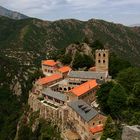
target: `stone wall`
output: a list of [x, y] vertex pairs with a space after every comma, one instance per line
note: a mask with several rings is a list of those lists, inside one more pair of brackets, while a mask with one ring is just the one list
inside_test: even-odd
[[67, 110], [66, 106], [62, 106], [61, 108], [61, 106], [55, 109], [55, 108], [48, 106], [43, 103], [38, 99], [38, 95], [36, 95], [32, 93], [30, 93], [29, 96], [28, 103], [30, 107], [33, 112], [35, 111], [39, 111], [39, 113], [40, 117], [46, 119], [46, 120], [50, 120], [54, 123], [58, 125], [61, 128], [59, 129], [63, 129], [64, 128], [63, 124], [64, 125], [66, 120], [68, 116]]

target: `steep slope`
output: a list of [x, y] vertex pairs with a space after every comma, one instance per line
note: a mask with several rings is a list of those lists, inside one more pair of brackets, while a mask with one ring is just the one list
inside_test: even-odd
[[28, 17], [24, 15], [14, 11], [9, 10], [1, 6], [0, 7], [0, 16], [4, 16], [12, 19], [18, 19], [16, 20], [23, 19], [28, 18]]
[[80, 42], [85, 39], [85, 37], [89, 38], [90, 41], [99, 40], [108, 48], [117, 55], [127, 60], [136, 65], [140, 65], [139, 61], [140, 53], [140, 48], [139, 46], [140, 42], [139, 37], [140, 39], [140, 28], [136, 27], [128, 27], [118, 24], [116, 24], [99, 20], [90, 20], [86, 22], [71, 19], [69, 20], [61, 20], [53, 22], [42, 21], [37, 19], [28, 19], [19, 21], [11, 20], [2, 17], [0, 20], [1, 29], [0, 30], [0, 48], [6, 50], [6, 48], [11, 49], [20, 49], [18, 48], [25, 50], [35, 51], [38, 53], [44, 52], [49, 49], [50, 50], [53, 48], [64, 48], [68, 46], [70, 44], [74, 42], [80, 41]]
[[94, 64], [94, 53], [93, 49], [87, 44], [85, 43], [82, 43], [78, 44], [70, 44], [66, 49], [65, 54], [61, 54], [62, 57], [57, 56], [60, 58], [58, 58], [59, 60], [60, 61], [65, 64], [68, 65], [66, 64], [70, 64], [70, 66], [74, 68], [79, 68], [77, 69], [82, 68], [84, 70], [85, 68], [85, 70], [93, 66]]
[[61, 20], [53, 22], [44, 21], [36, 19], [13, 20], [4, 17], [0, 17], [0, 57], [17, 65], [18, 70], [16, 71], [16, 75], [21, 75], [26, 78], [23, 79], [28, 79], [26, 75], [27, 75], [36, 69], [40, 66], [40, 60], [44, 58], [50, 51], [54, 51], [54, 49], [65, 48], [70, 44], [76, 42], [80, 42], [87, 38], [91, 42], [95, 40], [99, 40], [108, 48], [113, 52], [120, 57], [125, 59], [129, 61], [135, 65], [140, 66], [140, 59], [139, 61], [140, 53], [140, 39], [139, 41], [140, 35], [140, 28], [136, 27], [132, 28], [117, 24], [115, 24], [99, 20], [90, 20], [86, 22], [71, 19], [69, 20]]

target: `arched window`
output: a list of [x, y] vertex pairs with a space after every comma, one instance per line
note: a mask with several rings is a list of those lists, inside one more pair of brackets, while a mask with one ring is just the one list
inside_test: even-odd
[[103, 60], [103, 63], [105, 63], [105, 60]]
[[104, 52], [103, 57], [105, 57], [105, 53]]
[[95, 123], [92, 124], [95, 125]]
[[98, 63], [100, 63], [100, 60], [98, 60]]
[[100, 56], [101, 56], [100, 52], [99, 55]]

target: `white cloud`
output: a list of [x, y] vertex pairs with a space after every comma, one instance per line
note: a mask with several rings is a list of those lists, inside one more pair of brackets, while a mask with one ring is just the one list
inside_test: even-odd
[[[46, 19], [52, 20], [60, 18], [78, 18], [84, 20], [89, 19], [87, 18], [92, 18], [96, 17], [97, 18], [110, 19], [114, 17], [115, 18], [116, 16], [116, 19], [121, 16], [123, 20], [123, 14], [124, 15], [133, 15], [131, 14], [136, 15], [135, 13], [140, 14], [140, 11], [138, 7], [140, 7], [140, 0], [0, 0], [0, 5], [12, 10], [17, 11], [18, 11], [29, 16]], [[125, 19], [126, 18], [125, 16], [123, 22], [127, 20], [128, 23], [128, 19]]]
[[95, 8], [102, 6], [104, 2], [108, 1], [106, 0], [66, 0], [68, 4], [72, 5], [73, 6], [79, 7], [84, 9], [87, 8], [92, 8], [97, 7]]
[[[105, 7], [106, 8], [108, 6], [127, 5], [125, 4], [140, 4], [140, 0], [0, 0], [0, 5], [2, 5], [13, 10], [15, 10], [27, 13], [32, 13], [32, 10], [35, 10], [40, 11], [40, 10], [44, 11], [44, 10], [48, 12], [54, 9], [63, 8], [60, 10], [70, 10], [70, 8], [77, 10], [82, 9], [88, 9]], [[69, 9], [65, 9], [65, 7], [67, 8]]]
[[126, 4], [140, 4], [140, 0], [116, 0], [114, 3], [123, 5]]

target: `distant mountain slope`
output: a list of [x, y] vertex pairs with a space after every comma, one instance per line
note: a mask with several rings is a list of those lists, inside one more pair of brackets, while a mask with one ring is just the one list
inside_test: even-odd
[[130, 25], [130, 27], [140, 27], [140, 24], [132, 24], [134, 25]]
[[8, 18], [1, 17], [0, 20], [0, 46], [1, 50], [2, 50], [9, 55], [8, 49], [9, 50], [15, 50], [21, 49], [23, 50], [35, 52], [41, 55], [48, 52], [48, 50], [50, 50], [54, 48], [65, 48], [70, 44], [75, 42], [84, 40], [86, 36], [89, 40], [93, 41], [96, 40], [100, 40], [105, 46], [109, 48], [111, 52], [113, 52], [120, 57], [121, 57], [131, 62], [132, 64], [140, 66], [140, 32], [140, 28], [138, 27], [128, 27], [118, 24], [116, 24], [100, 20], [94, 20], [92, 19], [88, 21], [84, 22], [77, 20], [72, 19], [66, 20], [60, 20], [53, 22], [44, 21], [36, 19], [14, 20], [6, 19]]
[[12, 19], [18, 19], [16, 20], [23, 19], [28, 18], [28, 17], [24, 15], [14, 11], [9, 10], [1, 6], [0, 7], [0, 16], [4, 16]]

